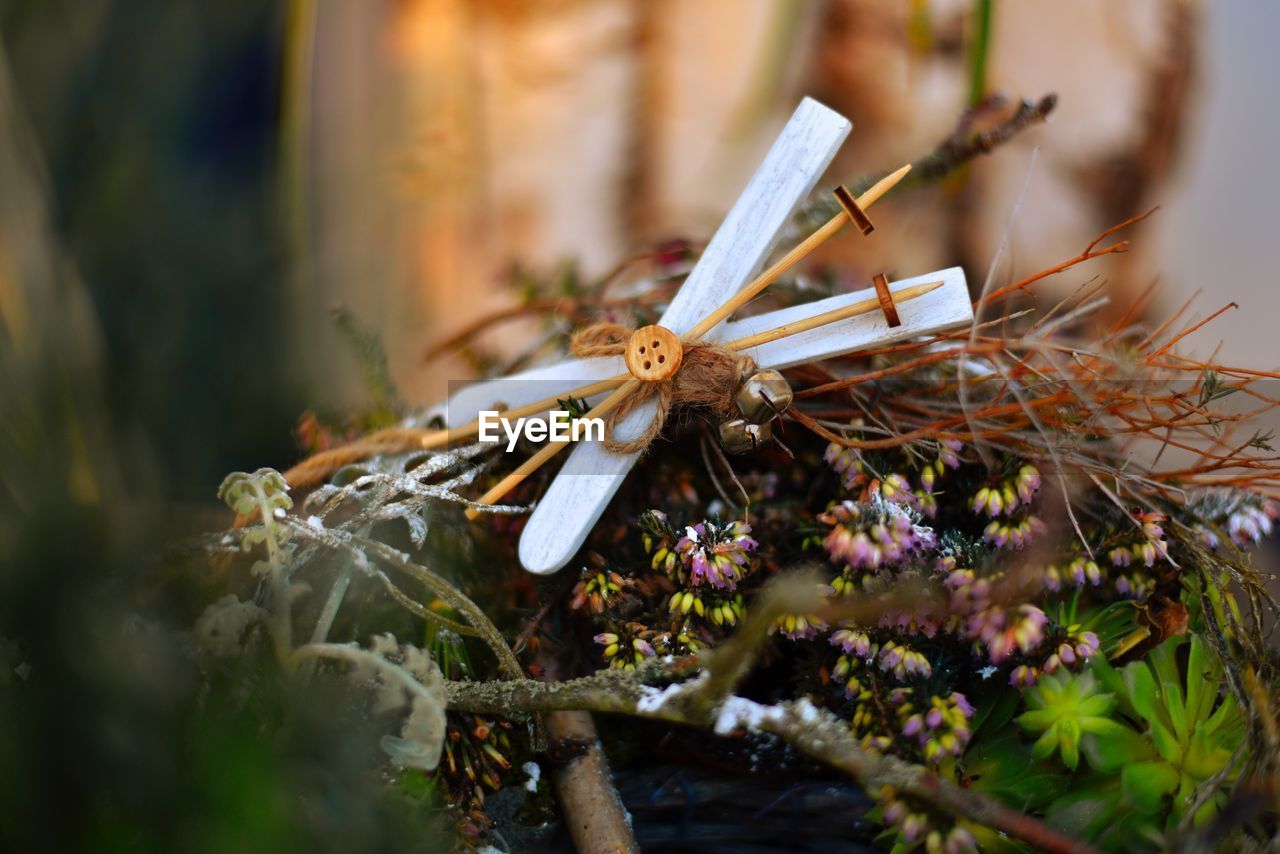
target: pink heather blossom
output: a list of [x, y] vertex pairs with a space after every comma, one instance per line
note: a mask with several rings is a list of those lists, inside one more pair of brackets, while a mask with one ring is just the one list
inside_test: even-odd
[[756, 541], [750, 537], [751, 525], [735, 520], [727, 525], [718, 525], [709, 522], [687, 527], [684, 536], [677, 541], [674, 549], [688, 571], [691, 583], [695, 586], [709, 585], [717, 589], [733, 590], [748, 568], [750, 552], [757, 547]]

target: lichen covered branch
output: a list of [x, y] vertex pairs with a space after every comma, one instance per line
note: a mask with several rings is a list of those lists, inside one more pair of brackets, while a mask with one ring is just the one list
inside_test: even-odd
[[855, 743], [845, 722], [803, 700], [766, 706], [730, 694], [715, 704], [708, 702], [706, 677], [669, 685], [661, 690], [645, 684], [659, 668], [649, 667], [632, 672], [607, 669], [591, 676], [560, 682], [450, 682], [445, 686], [450, 709], [483, 713], [542, 712], [570, 709], [619, 714], [706, 728], [725, 735], [747, 728], [777, 736], [798, 751], [853, 776], [872, 794], [886, 786], [913, 796], [956, 815], [997, 829], [1045, 851], [1076, 852], [1091, 849], [1058, 833], [1039, 822], [975, 791], [962, 789], [919, 766], [863, 749]]
[[797, 610], [817, 610], [824, 618], [843, 619], [873, 607], [870, 601], [822, 603], [814, 578], [802, 572], [787, 575], [762, 592], [758, 605], [737, 632], [727, 642], [694, 658], [649, 660], [634, 671], [607, 669], [583, 678], [553, 682], [447, 682], [446, 704], [454, 710], [504, 715], [572, 710], [618, 714], [705, 728], [722, 735], [751, 730], [774, 735], [798, 751], [853, 776], [873, 795], [886, 787], [913, 796], [960, 817], [995, 828], [1045, 851], [1085, 851], [1089, 848], [984, 795], [958, 787], [924, 768], [862, 748], [854, 739], [845, 721], [803, 699], [766, 706], [731, 693], [752, 667], [776, 617]]

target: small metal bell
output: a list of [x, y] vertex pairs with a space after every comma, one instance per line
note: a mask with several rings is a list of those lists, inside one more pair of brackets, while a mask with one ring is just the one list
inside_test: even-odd
[[777, 370], [762, 370], [755, 373], [746, 380], [737, 394], [735, 399], [738, 410], [746, 420], [758, 424], [763, 424], [771, 420], [790, 406], [793, 400], [793, 391], [783, 376]]
[[747, 453], [754, 450], [772, 438], [772, 427], [769, 423], [757, 424], [740, 419], [730, 419], [721, 423], [719, 430], [719, 435], [722, 446], [728, 453], [735, 454]]

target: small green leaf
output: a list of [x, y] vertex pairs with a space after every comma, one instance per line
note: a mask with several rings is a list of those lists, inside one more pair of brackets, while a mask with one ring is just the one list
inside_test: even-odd
[[1034, 743], [1032, 750], [1032, 758], [1038, 760], [1043, 760], [1053, 755], [1058, 746], [1059, 738], [1059, 732], [1057, 727], [1051, 727]]
[[1076, 720], [1061, 721], [1060, 726], [1061, 731], [1059, 746], [1064, 764], [1073, 771], [1078, 767], [1079, 759], [1080, 726]]
[[1214, 692], [1207, 690], [1206, 683], [1211, 676], [1207, 665], [1204, 647], [1198, 636], [1193, 636], [1190, 645], [1187, 666], [1187, 681], [1186, 712], [1192, 721], [1198, 721], [1208, 716]]
[[1149, 741], [1129, 727], [1114, 721], [1092, 722], [1081, 742], [1081, 748], [1091, 768], [1102, 773], [1115, 773], [1126, 764], [1154, 759], [1156, 752]]
[[1021, 696], [1019, 691], [1007, 687], [1002, 691], [985, 692], [984, 700], [979, 704], [970, 723], [974, 737], [989, 732], [994, 733], [1002, 731], [1013, 718], [1021, 702]]
[[1116, 704], [1113, 694], [1096, 694], [1082, 701], [1080, 708], [1081, 716], [1105, 716], [1113, 710]]
[[1135, 662], [1125, 667], [1122, 672], [1126, 686], [1126, 692], [1135, 710], [1140, 718], [1148, 722], [1164, 722], [1158, 689], [1151, 671], [1144, 662]]
[[1128, 685], [1122, 673], [1111, 666], [1104, 655], [1096, 655], [1090, 661], [1087, 672], [1092, 673], [1105, 690], [1109, 692], [1116, 698], [1121, 712], [1132, 717], [1137, 717], [1137, 712], [1130, 699]]
[[1038, 709], [1025, 712], [1014, 720], [1027, 732], [1037, 732], [1042, 731], [1050, 726], [1059, 715], [1055, 709]]
[[1148, 734], [1155, 746], [1162, 759], [1177, 766], [1182, 760], [1182, 746], [1173, 734], [1161, 724], [1157, 722], [1152, 722]]
[[1163, 798], [1178, 787], [1179, 775], [1176, 769], [1169, 764], [1156, 760], [1125, 765], [1121, 771], [1121, 781], [1123, 793], [1128, 802], [1144, 813], [1156, 813], [1161, 810]]
[[1178, 682], [1163, 682], [1161, 686], [1167, 709], [1167, 714], [1173, 726], [1173, 730], [1180, 742], [1185, 742], [1190, 731], [1179, 678]]
[[962, 774], [968, 785], [1025, 810], [1040, 809], [1059, 796], [1067, 789], [1068, 781], [1064, 775], [1050, 770], [1043, 764], [1032, 761], [1030, 748], [1022, 742], [1014, 728], [1008, 728], [998, 732], [993, 731], [988, 737], [974, 740], [962, 760]]
[[1123, 802], [1118, 781], [1112, 777], [1074, 788], [1051, 804], [1046, 813], [1046, 823], [1055, 829], [1083, 839], [1093, 839], [1111, 823]]

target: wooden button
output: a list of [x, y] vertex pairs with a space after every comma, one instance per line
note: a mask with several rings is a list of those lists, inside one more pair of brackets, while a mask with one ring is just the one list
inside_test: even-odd
[[637, 330], [632, 336], [627, 346], [624, 356], [628, 371], [637, 379], [646, 382], [656, 382], [668, 379], [676, 373], [682, 363], [683, 347], [678, 337], [668, 329], [655, 325], [650, 325]]

